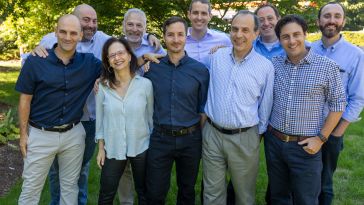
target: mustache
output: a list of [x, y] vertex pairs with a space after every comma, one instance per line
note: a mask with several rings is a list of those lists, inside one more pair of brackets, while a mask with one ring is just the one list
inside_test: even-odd
[[335, 26], [337, 28], [340, 26], [338, 25], [333, 23], [329, 23], [323, 26], [326, 27], [324, 28], [331, 26]]
[[94, 27], [85, 26], [84, 28], [83, 26], [83, 30], [89, 30], [96, 31], [96, 29], [98, 28]]

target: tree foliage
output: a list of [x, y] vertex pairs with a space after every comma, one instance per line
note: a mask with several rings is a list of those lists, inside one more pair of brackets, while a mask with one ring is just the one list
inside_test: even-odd
[[[82, 3], [86, 3], [94, 7], [98, 14], [99, 29], [111, 35], [120, 36], [122, 32], [122, 22], [124, 14], [128, 8], [140, 8], [146, 13], [148, 20], [148, 32], [154, 33], [161, 37], [161, 30], [163, 22], [169, 17], [173, 15], [179, 15], [187, 20], [187, 12], [190, 4], [190, 0], [142, 0], [138, 1], [132, 0], [115, 0], [111, 1], [101, 0], [88, 0], [84, 1], [78, 0], [69, 1], [59, 0], [0, 0], [0, 55], [10, 47], [17, 46], [20, 50], [28, 51], [35, 47], [43, 35], [53, 31], [57, 18], [62, 15], [71, 12], [75, 6]], [[315, 21], [317, 17], [317, 11], [319, 7], [329, 1], [313, 1], [308, 4], [302, 4], [302, 1], [296, 0], [271, 0], [269, 2], [277, 6], [282, 16], [288, 14], [299, 14], [303, 16], [309, 24], [309, 31], [317, 31]], [[268, 1], [220, 0], [210, 0], [216, 10], [218, 7], [221, 17], [214, 16], [209, 27], [227, 32], [229, 29], [229, 23], [223, 19], [230, 9], [235, 11], [245, 9], [251, 5], [257, 5]], [[364, 24], [364, 3], [359, 0], [348, 0], [343, 3], [347, 8], [347, 20], [346, 29], [353, 30], [359, 30]]]

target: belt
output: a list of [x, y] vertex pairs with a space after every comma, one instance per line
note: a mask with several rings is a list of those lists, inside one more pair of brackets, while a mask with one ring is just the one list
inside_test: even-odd
[[33, 127], [38, 128], [36, 129], [46, 130], [44, 131], [58, 132], [62, 133], [67, 131], [71, 129], [77, 125], [80, 121], [73, 123], [65, 124], [60, 126], [56, 126], [48, 128], [42, 127], [43, 126], [38, 126], [38, 125], [31, 121], [29, 121], [29, 124]]
[[222, 127], [221, 127], [215, 123], [209, 118], [207, 118], [207, 121], [216, 129], [220, 132], [224, 134], [232, 135], [245, 132], [249, 129], [252, 127], [239, 128], [235, 129], [226, 129]]
[[271, 126], [270, 124], [267, 129], [276, 137], [281, 140], [285, 142], [299, 142], [311, 137], [315, 137], [313, 136], [304, 136], [292, 135], [288, 135], [279, 131]]
[[189, 127], [178, 129], [170, 129], [160, 126], [155, 126], [154, 130], [155, 129], [158, 132], [163, 135], [172, 136], [174, 137], [181, 136], [185, 135], [190, 134], [196, 130], [200, 128], [200, 127], [199, 123], [196, 124]]

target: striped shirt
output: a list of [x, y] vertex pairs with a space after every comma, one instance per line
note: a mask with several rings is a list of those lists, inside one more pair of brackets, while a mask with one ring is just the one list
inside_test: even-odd
[[208, 65], [210, 73], [210, 82], [208, 92], [208, 97], [205, 109], [206, 114], [209, 118], [220, 126], [226, 128], [231, 129], [249, 127], [258, 125], [260, 134], [265, 132], [271, 110], [273, 97], [274, 68], [271, 62], [267, 59], [259, 54], [253, 49], [245, 58], [238, 62], [234, 58], [232, 47], [227, 48], [222, 48], [212, 55]]
[[316, 136], [320, 131], [324, 123], [325, 118], [324, 111], [325, 103], [327, 103], [330, 111], [335, 112], [344, 111], [346, 103], [344, 89], [340, 77], [339, 67], [336, 63], [329, 59], [316, 54], [310, 50], [307, 55], [296, 65], [289, 61], [286, 56], [274, 57], [272, 61], [275, 69], [274, 89], [273, 100], [273, 107], [270, 119], [270, 124], [276, 129], [286, 134], [306, 136]]

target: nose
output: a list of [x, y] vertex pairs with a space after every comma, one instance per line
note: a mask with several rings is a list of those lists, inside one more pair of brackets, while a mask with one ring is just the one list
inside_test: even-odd
[[261, 20], [262, 25], [269, 25], [269, 23], [267, 19], [262, 19], [264, 20]]
[[294, 38], [290, 36], [288, 39], [288, 41], [289, 45], [293, 45], [295, 43], [295, 39]]
[[335, 17], [333, 16], [332, 15], [329, 19], [329, 23], [334, 23], [335, 21]]
[[70, 40], [71, 39], [71, 35], [68, 31], [65, 36], [66, 41], [67, 40]]

